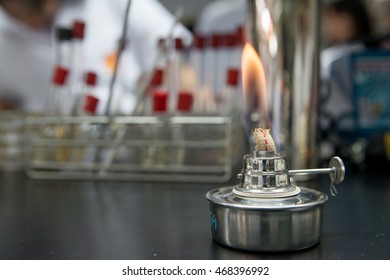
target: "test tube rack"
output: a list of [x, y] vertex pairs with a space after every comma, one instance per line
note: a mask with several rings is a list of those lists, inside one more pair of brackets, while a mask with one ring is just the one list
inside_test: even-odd
[[26, 171], [29, 177], [37, 179], [67, 179], [108, 180], [190, 182], [224, 182], [230, 179], [235, 158], [242, 154], [243, 139], [238, 138], [243, 134], [237, 131], [241, 126], [233, 120], [238, 118], [217, 116], [169, 116], [165, 117], [145, 116], [116, 117], [96, 116], [68, 116], [64, 117], [52, 116], [32, 116], [25, 119], [26, 136]]

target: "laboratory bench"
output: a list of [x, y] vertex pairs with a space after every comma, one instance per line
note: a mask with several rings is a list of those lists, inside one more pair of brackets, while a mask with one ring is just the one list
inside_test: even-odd
[[[347, 170], [345, 182], [338, 186], [338, 197], [330, 197], [325, 206], [322, 240], [318, 245], [302, 251], [279, 253], [258, 253], [235, 250], [220, 245], [212, 241], [209, 222], [209, 202], [204, 198], [207, 191], [225, 184], [169, 183], [153, 183], [129, 182], [32, 180], [26, 177], [23, 172], [1, 172], [0, 177], [0, 259], [54, 259], [58, 260], [77, 259], [112, 259], [116, 260], [131, 259], [319, 259], [390, 259], [390, 175], [386, 172], [360, 172]], [[316, 188], [329, 194], [329, 179], [323, 176], [302, 184]]]

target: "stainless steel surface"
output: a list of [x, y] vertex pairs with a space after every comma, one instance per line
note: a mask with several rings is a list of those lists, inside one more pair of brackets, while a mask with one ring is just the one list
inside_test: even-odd
[[278, 153], [272, 152], [254, 151], [253, 153], [244, 156], [243, 164], [243, 168], [240, 175], [241, 183], [234, 188], [233, 192], [238, 195], [248, 197], [286, 197], [298, 194], [300, 190], [295, 185], [291, 184], [289, 179], [286, 161], [284, 157], [277, 154]]
[[297, 175], [316, 174], [329, 174], [330, 177], [333, 183], [339, 184], [340, 183], [344, 180], [345, 174], [345, 166], [341, 158], [336, 156], [337, 157], [332, 157], [329, 163], [329, 168], [306, 169], [296, 170], [289, 170], [287, 174], [295, 176]]
[[333, 182], [337, 184], [342, 182], [344, 180], [345, 176], [345, 166], [341, 158], [339, 157], [333, 157], [330, 161], [329, 166], [335, 170], [335, 172], [330, 173], [331, 179]]
[[272, 132], [275, 142], [281, 153], [285, 154], [291, 169], [314, 168], [317, 162], [316, 133], [317, 116], [316, 112], [318, 89], [319, 35], [319, 0], [247, 0], [246, 29], [246, 37], [259, 54], [264, 66], [266, 76], [268, 104], [272, 125]]
[[300, 194], [284, 198], [256, 198], [242, 197], [238, 196], [233, 193], [234, 187], [224, 187], [210, 191], [206, 194], [206, 198], [211, 202], [222, 206], [240, 209], [255, 210], [279, 210], [296, 211], [296, 210], [309, 208], [320, 205], [327, 201], [328, 197], [323, 193], [316, 190], [302, 187], [300, 187]]
[[212, 236], [215, 241], [222, 244], [233, 248], [252, 251], [288, 251], [304, 249], [316, 245], [320, 240], [322, 227], [323, 203], [327, 200], [327, 196], [320, 192], [304, 188], [298, 196], [287, 199], [254, 199], [240, 198], [232, 194], [232, 187], [229, 188], [219, 189], [209, 192], [206, 197], [210, 202], [210, 220]]
[[[274, 152], [255, 151], [243, 157], [243, 168], [239, 177], [241, 181], [237, 186], [216, 189], [208, 192], [205, 196], [210, 203], [210, 219], [212, 235], [214, 240], [229, 247], [253, 251], [286, 251], [303, 249], [315, 245], [320, 241], [321, 233], [323, 204], [327, 201], [328, 196], [319, 191], [297, 186], [291, 181], [285, 158]], [[336, 191], [332, 183], [342, 180], [344, 176], [344, 165], [340, 158], [336, 157], [330, 161], [330, 168], [308, 170], [309, 173], [329, 173], [331, 177], [331, 194], [335, 195]], [[299, 170], [291, 173], [301, 174], [307, 170]]]
[[315, 169], [307, 169], [289, 170], [288, 173], [290, 175], [294, 175], [294, 176], [298, 175], [315, 174], [329, 174], [335, 172], [336, 169], [334, 168], [317, 168]]

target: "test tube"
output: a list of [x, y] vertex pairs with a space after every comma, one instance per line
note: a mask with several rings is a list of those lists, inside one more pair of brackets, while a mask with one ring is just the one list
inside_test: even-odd
[[71, 49], [71, 42], [73, 38], [73, 34], [72, 29], [60, 26], [57, 26], [55, 30], [56, 36], [55, 60], [56, 65], [62, 65], [68, 68], [70, 68], [71, 54], [72, 50]]
[[195, 72], [196, 80], [194, 92], [195, 93], [194, 98], [194, 102], [193, 111], [196, 113], [202, 113], [204, 110], [202, 93], [202, 89], [205, 83], [204, 78], [204, 52], [206, 43], [203, 35], [199, 34], [195, 34], [194, 36], [192, 48], [190, 56], [190, 62], [193, 67]]
[[[50, 87], [45, 98], [42, 112], [51, 116], [61, 115], [61, 107], [63, 91], [66, 84], [69, 72], [67, 68], [58, 65], [54, 67], [50, 83]], [[36, 148], [34, 158], [38, 160], [54, 160], [57, 152], [57, 148], [52, 151], [45, 146], [41, 146]], [[60, 131], [61, 128], [57, 129], [58, 125], [48, 125], [41, 128], [43, 129], [38, 131], [42, 138], [55, 139]]]
[[[64, 116], [66, 113], [65, 109], [67, 108], [69, 99], [68, 96], [67, 80], [69, 75], [69, 70], [63, 66], [57, 65], [54, 69], [52, 80], [52, 85], [48, 100], [48, 113], [52, 115]], [[52, 127], [48, 126], [45, 133], [48, 137], [56, 139], [63, 139], [69, 136], [69, 126], [63, 123], [62, 118]], [[55, 160], [61, 162], [65, 161], [69, 155], [69, 148], [65, 146], [56, 146], [54, 156]]]
[[168, 65], [169, 65], [169, 84], [168, 84], [170, 96], [169, 101], [169, 111], [174, 114], [176, 107], [177, 98], [178, 92], [181, 87], [181, 73], [182, 63], [184, 63], [184, 46], [183, 42], [181, 38], [174, 38], [173, 42], [173, 46], [170, 57]]
[[216, 99], [217, 81], [218, 61], [218, 52], [220, 47], [221, 39], [220, 34], [212, 34], [208, 39], [208, 46], [205, 51], [205, 70], [206, 88], [204, 89], [203, 96], [205, 107], [206, 113], [216, 113], [216, 102], [215, 104]]
[[98, 78], [96, 73], [93, 71], [88, 71], [84, 73], [83, 81], [84, 83], [83, 88], [84, 88], [82, 91], [84, 96], [82, 101], [81, 95], [76, 99], [77, 103], [77, 111], [79, 115], [95, 115], [98, 103], [98, 99], [95, 97], [95, 86], [96, 88]]
[[67, 96], [67, 80], [69, 75], [69, 71], [67, 68], [60, 65], [58, 65], [54, 68], [53, 75], [51, 81], [51, 88], [48, 97], [46, 98], [45, 111], [50, 114], [59, 115], [64, 115], [64, 109], [66, 106], [68, 100]]
[[145, 126], [145, 138], [152, 142], [145, 150], [143, 156], [143, 164], [146, 166], [164, 166], [167, 162], [167, 157], [166, 159], [167, 152], [164, 147], [160, 146], [160, 141], [166, 140], [169, 133], [168, 129], [165, 124], [164, 120], [164, 116], [166, 116], [169, 107], [168, 100], [169, 93], [165, 90], [157, 90], [152, 93], [152, 110], [153, 114], [157, 116], [162, 118], [158, 123], [154, 123], [149, 125], [150, 126]]
[[[75, 140], [88, 140], [88, 142], [82, 142], [81, 147], [73, 147], [71, 156], [71, 160], [74, 161], [86, 163], [91, 163], [95, 162], [97, 149], [93, 142], [99, 138], [101, 134], [99, 129], [97, 126], [83, 120], [78, 124], [74, 136]], [[86, 116], [92, 116], [96, 115], [96, 111], [99, 101], [99, 99], [90, 93], [88, 93], [83, 96], [82, 104], [79, 115]]]
[[[76, 102], [77, 103], [76, 110], [77, 115], [82, 116], [95, 116], [99, 100], [94, 94], [95, 87], [97, 83], [97, 75], [94, 71], [89, 71], [84, 74], [84, 78], [83, 93], [78, 96]], [[85, 121], [86, 120], [82, 119], [78, 124], [73, 131], [73, 137], [78, 140], [79, 139], [94, 139], [99, 137], [98, 132], [99, 134], [98, 128]], [[84, 156], [83, 162], [93, 162], [96, 156], [96, 149], [88, 149], [84, 150], [82, 146], [81, 148], [73, 148], [72, 150], [71, 159], [74, 161], [78, 161], [82, 159], [83, 154]]]
[[214, 95], [215, 101], [217, 108], [222, 105], [222, 92], [224, 85], [224, 81], [226, 70], [226, 60], [229, 60], [226, 43], [226, 38], [225, 34], [218, 34], [214, 36], [218, 36], [218, 43], [216, 48], [215, 49], [216, 60], [215, 65], [215, 88]]
[[[59, 89], [54, 90], [54, 86], [60, 88], [65, 86], [65, 80], [63, 84], [59, 84], [62, 68], [67, 69], [66, 78], [68, 85], [71, 78], [71, 73], [67, 70], [71, 68], [72, 52], [72, 44], [73, 34], [72, 29], [65, 27], [61, 26], [57, 26], [55, 29], [56, 40], [55, 57], [55, 63], [59, 67], [55, 67], [53, 75], [51, 93], [47, 101], [52, 104], [45, 104], [45, 110], [49, 109], [48, 113], [58, 113], [65, 114], [67, 108], [65, 107], [71, 104], [68, 102], [62, 104], [60, 112], [55, 106], [59, 106], [61, 104], [58, 99], [60, 98], [59, 95], [67, 95], [70, 93], [62, 91], [61, 94], [53, 94], [53, 91], [60, 91]], [[56, 71], [58, 80], [55, 81]], [[65, 96], [61, 97], [65, 100]], [[48, 108], [53, 107], [50, 109]]]
[[242, 55], [243, 47], [245, 43], [245, 37], [244, 30], [243, 26], [238, 26], [235, 31], [234, 33], [235, 37], [235, 42], [234, 46], [232, 50], [232, 57], [231, 62], [229, 65], [230, 67], [239, 68], [241, 67], [241, 59]]
[[223, 50], [223, 54], [224, 58], [222, 59], [223, 67], [223, 72], [222, 85], [224, 85], [225, 77], [226, 74], [229, 68], [239, 68], [241, 65], [241, 59], [237, 57], [236, 52], [237, 40], [237, 36], [235, 32], [229, 32], [224, 35], [225, 39], [225, 47]]
[[160, 38], [158, 39], [157, 48], [158, 48], [157, 53], [159, 53], [158, 57], [156, 58], [155, 67], [156, 68], [166, 69], [167, 67], [168, 60], [167, 55], [167, 48], [168, 50], [167, 42], [166, 38]]
[[[177, 144], [175, 153], [171, 154], [176, 156], [175, 157], [173, 162], [177, 164], [178, 166], [183, 165], [186, 151], [185, 144], [184, 142], [186, 138], [186, 132], [185, 128], [182, 124], [178, 123], [173, 126], [173, 139]], [[188, 115], [191, 113], [193, 106], [193, 93], [185, 91], [181, 91], [178, 95], [177, 106], [177, 110], [180, 115]]]
[[79, 102], [81, 98], [82, 94], [83, 82], [82, 72], [83, 64], [83, 42], [85, 34], [85, 23], [81, 20], [75, 20], [72, 25], [73, 42], [72, 47], [72, 64], [71, 68], [73, 74], [71, 88], [71, 104], [70, 113], [73, 114], [77, 113], [77, 111], [80, 105]]
[[217, 61], [216, 80], [217, 78], [216, 85], [216, 89], [215, 91], [217, 108], [218, 107], [224, 108], [224, 101], [223, 91], [225, 88], [226, 82], [226, 75], [230, 67], [236, 67], [234, 68], [240, 67], [241, 63], [240, 58], [238, 58], [236, 53], [235, 48], [237, 44], [237, 36], [235, 32], [228, 32], [228, 33], [221, 35], [221, 39], [219, 51], [217, 53]]
[[236, 68], [229, 68], [226, 72], [226, 83], [225, 88], [223, 92], [223, 96], [224, 110], [220, 112], [222, 113], [220, 114], [228, 115], [226, 116], [237, 114], [241, 108], [241, 102], [239, 102], [241, 98], [241, 95], [239, 89], [239, 70]]
[[164, 76], [164, 70], [161, 68], [156, 68], [152, 77], [148, 91], [148, 95], [146, 100], [145, 113], [147, 115], [152, 115], [154, 111], [152, 109], [152, 105], [153, 93], [158, 90], [163, 90], [164, 86], [163, 84]]

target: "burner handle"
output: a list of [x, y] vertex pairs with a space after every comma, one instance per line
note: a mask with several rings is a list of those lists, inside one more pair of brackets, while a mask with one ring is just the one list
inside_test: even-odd
[[340, 157], [334, 156], [336, 157], [331, 158], [328, 168], [307, 169], [293, 170], [289, 170], [288, 173], [290, 175], [299, 175], [318, 174], [329, 174], [330, 177], [333, 183], [337, 184], [341, 183], [344, 179], [345, 175], [345, 166], [343, 161]]

